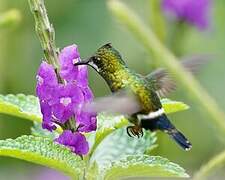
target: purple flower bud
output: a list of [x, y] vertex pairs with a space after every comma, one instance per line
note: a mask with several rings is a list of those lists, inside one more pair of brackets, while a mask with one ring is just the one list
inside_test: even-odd
[[57, 79], [53, 66], [52, 66], [45, 62], [42, 62], [39, 68], [37, 75], [37, 83], [36, 92], [38, 97], [42, 100], [49, 100], [51, 97], [53, 93], [55, 88], [58, 84]]
[[56, 127], [52, 121], [52, 113], [51, 106], [47, 105], [49, 104], [43, 101], [40, 101], [41, 111], [43, 116], [42, 127], [44, 129], [46, 129], [52, 132], [52, 131], [56, 129]]
[[95, 131], [97, 127], [97, 121], [96, 114], [92, 113], [85, 112], [81, 112], [80, 114], [76, 116], [77, 123], [79, 128], [78, 129], [79, 132], [86, 132], [86, 133], [88, 132]]
[[[83, 112], [82, 109], [82, 103], [79, 107], [78, 112], [77, 110], [75, 114], [77, 125], [78, 123], [78, 131], [83, 132], [88, 132], [95, 131], [97, 127], [97, 117], [96, 119], [97, 114], [93, 112]], [[90, 102], [93, 100], [93, 94], [90, 88], [88, 87], [84, 88], [82, 88], [82, 90], [84, 97], [84, 101], [85, 103]]]
[[84, 135], [78, 132], [72, 133], [71, 131], [67, 130], [65, 130], [55, 141], [66, 146], [72, 150], [75, 153], [79, 155], [86, 155], [88, 153], [89, 147], [88, 143]]
[[69, 82], [73, 81], [78, 83], [76, 84], [79, 86], [86, 87], [88, 84], [88, 80], [87, 75], [88, 77], [87, 67], [86, 65], [82, 66], [74, 66], [75, 63], [80, 61], [80, 57], [77, 46], [76, 45], [72, 45], [64, 48], [61, 52], [59, 56], [61, 68], [60, 73], [61, 77], [65, 79], [65, 80]]
[[208, 16], [210, 4], [210, 0], [163, 0], [162, 5], [163, 8], [166, 13], [169, 13], [174, 16], [180, 20], [182, 20], [187, 21], [187, 22], [196, 26], [200, 29], [205, 29], [208, 25]]
[[91, 102], [93, 100], [94, 96], [90, 88], [88, 86], [84, 88], [82, 88], [82, 90], [84, 97], [84, 101], [87, 102]]

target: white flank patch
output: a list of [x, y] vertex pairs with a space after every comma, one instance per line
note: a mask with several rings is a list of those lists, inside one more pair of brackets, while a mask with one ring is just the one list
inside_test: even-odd
[[150, 112], [150, 113], [146, 115], [140, 114], [137, 116], [139, 120], [140, 119], [153, 119], [160, 116], [164, 113], [164, 109], [162, 108], [154, 112]]

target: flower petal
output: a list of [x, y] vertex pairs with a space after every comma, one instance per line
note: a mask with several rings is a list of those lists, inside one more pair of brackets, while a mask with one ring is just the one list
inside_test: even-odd
[[55, 141], [70, 148], [73, 152], [79, 155], [86, 155], [88, 153], [89, 147], [88, 143], [84, 135], [78, 132], [72, 133], [71, 131], [67, 130], [65, 130]]
[[79, 70], [78, 71], [79, 67], [75, 66], [74, 65], [74, 61], [79, 61], [80, 57], [77, 46], [75, 45], [71, 45], [66, 47], [61, 51], [59, 55], [60, 63], [61, 67], [60, 72], [61, 77], [68, 81], [75, 81], [77, 78]]
[[96, 116], [98, 116], [94, 113], [86, 112], [81, 112], [78, 114], [77, 112], [76, 117], [76, 121], [79, 127], [78, 130], [80, 132], [87, 132], [85, 133], [89, 132], [94, 131], [97, 129], [97, 120]]
[[200, 29], [203, 29], [207, 27], [208, 25], [208, 16], [210, 4], [210, 0], [163, 0], [162, 5], [163, 8], [165, 12], [169, 12], [170, 13], [180, 20], [184, 20], [191, 24], [195, 25], [196, 26]]
[[46, 102], [42, 101], [40, 103], [42, 115], [43, 115], [42, 128], [44, 129], [48, 129], [46, 130], [52, 131], [56, 129], [56, 127], [52, 121], [52, 117], [51, 108]]
[[37, 75], [37, 82], [36, 93], [38, 97], [42, 100], [49, 100], [51, 97], [55, 88], [58, 84], [57, 78], [54, 70], [53, 66], [52, 66], [45, 62], [42, 62], [39, 68]]

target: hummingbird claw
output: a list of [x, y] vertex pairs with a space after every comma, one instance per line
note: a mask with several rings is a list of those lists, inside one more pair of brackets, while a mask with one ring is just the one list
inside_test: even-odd
[[136, 135], [139, 140], [140, 136], [138, 132]]
[[132, 126], [128, 126], [127, 129], [126, 127], [127, 133], [129, 137], [134, 137], [130, 134], [132, 133], [133, 134], [132, 130]]
[[126, 130], [127, 130], [127, 132], [128, 136], [132, 137], [136, 137], [139, 138], [143, 137], [143, 133], [142, 129], [141, 129], [138, 128], [137, 130], [136, 126], [128, 126]]
[[143, 130], [141, 128], [140, 133], [141, 137], [143, 137]]

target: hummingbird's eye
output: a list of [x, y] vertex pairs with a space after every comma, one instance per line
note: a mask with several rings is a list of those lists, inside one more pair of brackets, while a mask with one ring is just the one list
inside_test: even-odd
[[93, 59], [94, 62], [98, 62], [102, 59], [99, 57], [98, 57], [94, 56]]

